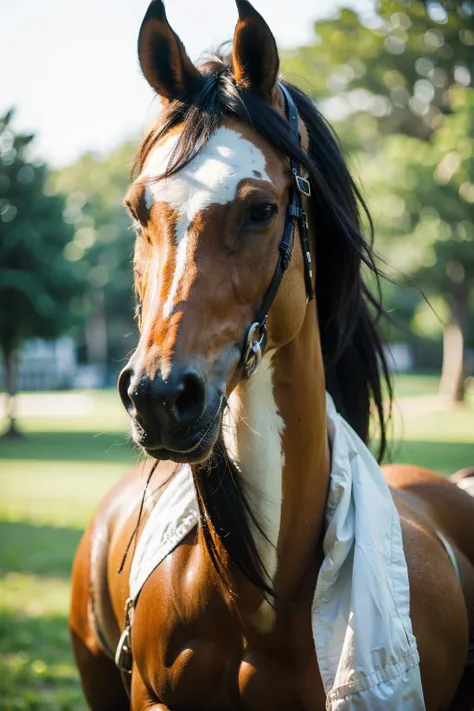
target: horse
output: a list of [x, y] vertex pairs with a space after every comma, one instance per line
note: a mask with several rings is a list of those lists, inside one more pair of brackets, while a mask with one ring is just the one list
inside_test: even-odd
[[[369, 418], [378, 419], [381, 459], [386, 445], [386, 362], [376, 323], [382, 307], [363, 280], [363, 271], [378, 275], [372, 245], [362, 234], [365, 204], [348, 170], [334, 133], [304, 92], [280, 80], [277, 44], [266, 22], [247, 0], [237, 0], [238, 18], [230, 56], [213, 56], [197, 68], [170, 26], [161, 0], [151, 1], [139, 32], [138, 55], [144, 76], [163, 102], [162, 112], [140, 146], [135, 177], [124, 200], [136, 231], [134, 264], [139, 344], [119, 378], [119, 394], [131, 418], [133, 438], [149, 457], [109, 491], [84, 534], [73, 565], [70, 627], [74, 652], [87, 702], [93, 711], [226, 710], [394, 708], [388, 701], [377, 706], [327, 704], [322, 667], [312, 632], [313, 596], [325, 559], [326, 517], [336, 446], [329, 436], [328, 401], [363, 445], [369, 442]], [[431, 471], [408, 465], [392, 465], [383, 469], [406, 560], [411, 620], [419, 654], [419, 672], [424, 700], [398, 708], [460, 711], [471, 708], [474, 700], [468, 649], [474, 626], [474, 501], [466, 492]], [[191, 472], [186, 491], [196, 499], [196, 510], [180, 520], [184, 528], [163, 536], [166, 552], [142, 584], [136, 604], [131, 604], [129, 580], [147, 524], [184, 470]], [[347, 620], [347, 626], [372, 624], [363, 618]], [[367, 523], [379, 513], [369, 500]], [[141, 548], [145, 559], [153, 547], [152, 540]], [[182, 502], [169, 499], [165, 513]]]

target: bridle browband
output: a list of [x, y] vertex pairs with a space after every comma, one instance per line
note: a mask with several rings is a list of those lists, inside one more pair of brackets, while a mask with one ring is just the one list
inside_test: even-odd
[[[243, 352], [238, 367], [242, 372], [243, 377], [248, 378], [255, 373], [259, 366], [266, 346], [268, 314], [276, 296], [285, 272], [290, 264], [294, 243], [295, 228], [298, 223], [303, 255], [307, 301], [311, 301], [314, 297], [312, 282], [312, 275], [311, 256], [308, 237], [308, 225], [307, 216], [301, 202], [301, 194], [310, 197], [311, 193], [311, 187], [309, 181], [300, 175], [301, 165], [290, 157], [290, 167], [293, 178], [283, 237], [280, 243], [278, 260], [274, 274], [255, 318], [248, 331]], [[297, 108], [289, 90], [280, 82], [279, 87], [285, 99], [286, 113], [290, 128], [291, 137], [300, 144]]]

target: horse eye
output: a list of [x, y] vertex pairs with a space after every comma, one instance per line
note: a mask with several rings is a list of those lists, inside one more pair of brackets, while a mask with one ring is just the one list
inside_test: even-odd
[[250, 207], [249, 212], [249, 217], [252, 222], [261, 223], [267, 222], [273, 217], [276, 212], [276, 205], [269, 203], [263, 203], [259, 204], [256, 204]]

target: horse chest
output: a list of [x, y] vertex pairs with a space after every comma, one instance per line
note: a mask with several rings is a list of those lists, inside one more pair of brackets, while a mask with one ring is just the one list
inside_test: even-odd
[[275, 711], [317, 711], [325, 709], [325, 698], [316, 665], [311, 664], [304, 670], [298, 670], [274, 660], [262, 651], [247, 647], [243, 653], [235, 654], [230, 647], [224, 648], [211, 640], [189, 639], [170, 666], [161, 665], [153, 671], [154, 681], [149, 701], [163, 703], [171, 709], [201, 709], [221, 711], [231, 711], [238, 708], [242, 711], [261, 711], [266, 708]]
[[[238, 708], [247, 711], [273, 710], [314, 711], [325, 709], [325, 700], [313, 647], [310, 619], [283, 620], [273, 639], [255, 632], [247, 635], [238, 617], [224, 597], [220, 588], [212, 583], [212, 576], [196, 555], [184, 555], [181, 560], [174, 553], [166, 565], [157, 569], [142, 591], [133, 627], [135, 661], [150, 695], [148, 701], [165, 703], [169, 708], [229, 711]], [[278, 640], [279, 651], [275, 651], [274, 638]]]

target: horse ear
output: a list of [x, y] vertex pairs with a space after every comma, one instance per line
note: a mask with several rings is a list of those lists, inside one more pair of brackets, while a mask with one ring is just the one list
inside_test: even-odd
[[270, 29], [264, 19], [254, 8], [248, 0], [236, 0], [239, 15], [239, 19], [234, 33], [233, 52], [233, 69], [236, 82], [242, 87], [249, 90], [259, 92], [265, 99], [272, 101], [276, 87], [279, 65], [279, 57], [275, 39]]
[[186, 94], [201, 77], [201, 75], [189, 58], [181, 41], [169, 25], [162, 0], [152, 0], [145, 15], [140, 29], [138, 41], [138, 54], [141, 69], [146, 79], [153, 89], [162, 97], [168, 100], [179, 98]]

